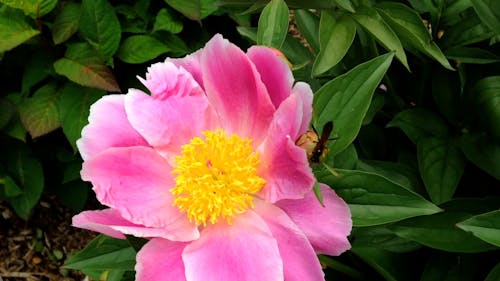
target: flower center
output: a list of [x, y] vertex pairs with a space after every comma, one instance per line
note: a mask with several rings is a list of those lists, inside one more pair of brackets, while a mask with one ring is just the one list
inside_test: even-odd
[[170, 190], [174, 197], [174, 205], [187, 214], [190, 220], [198, 225], [210, 223], [215, 224], [221, 219], [225, 219], [230, 224], [232, 219], [236, 214], [240, 214], [253, 207], [253, 195], [265, 184], [265, 180], [257, 175], [257, 166], [260, 162], [258, 153], [252, 150], [251, 140], [247, 138], [243, 139], [236, 135], [227, 136], [225, 131], [219, 129], [215, 131], [207, 131], [203, 132], [205, 139], [198, 137], [193, 138], [188, 144], [182, 146], [182, 153], [175, 158], [175, 167], [172, 173], [177, 175], [175, 179], [176, 186]]

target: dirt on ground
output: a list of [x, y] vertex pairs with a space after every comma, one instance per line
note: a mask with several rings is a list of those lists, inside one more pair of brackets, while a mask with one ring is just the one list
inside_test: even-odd
[[0, 202], [0, 281], [36, 281], [40, 280], [61, 281], [79, 281], [87, 279], [81, 272], [66, 269], [62, 267], [66, 259], [73, 253], [85, 247], [89, 241], [95, 237], [96, 233], [76, 228], [71, 226], [71, 218], [75, 212], [63, 206], [54, 197], [44, 196], [37, 205], [28, 221], [21, 220], [5, 202]]

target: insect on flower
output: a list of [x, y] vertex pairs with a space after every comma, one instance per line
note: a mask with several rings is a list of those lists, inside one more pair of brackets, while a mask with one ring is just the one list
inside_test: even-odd
[[312, 164], [319, 164], [321, 159], [325, 156], [326, 152], [326, 145], [331, 133], [333, 130], [333, 122], [329, 120], [324, 126], [320, 137], [314, 128], [301, 135], [297, 141], [296, 144], [306, 150], [309, 161]]

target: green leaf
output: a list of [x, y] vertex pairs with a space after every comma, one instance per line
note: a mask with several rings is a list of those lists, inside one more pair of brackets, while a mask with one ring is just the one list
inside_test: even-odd
[[217, 10], [217, 6], [215, 5], [217, 1], [213, 0], [194, 0], [190, 1], [180, 0], [165, 0], [166, 3], [176, 10], [180, 12], [190, 19], [198, 21], [208, 16]]
[[322, 128], [327, 122], [331, 121], [335, 122], [334, 133], [340, 135], [330, 153], [335, 154], [343, 150], [354, 140], [360, 129], [364, 117], [369, 107], [373, 93], [380, 82], [391, 63], [393, 57], [393, 53], [388, 53], [357, 66], [348, 72], [330, 81], [321, 87], [314, 95], [314, 108], [313, 117], [315, 128]]
[[0, 14], [0, 53], [10, 50], [18, 46], [36, 35], [37, 35], [41, 32], [34, 29], [27, 23], [22, 15], [14, 11], [9, 12], [5, 11]]
[[22, 10], [25, 14], [30, 16], [34, 18], [38, 18], [43, 16], [47, 14], [54, 9], [57, 4], [58, 0], [31, 0], [27, 1], [11, 0], [0, 0], [0, 2], [8, 6], [18, 9]]
[[365, 262], [375, 269], [379, 274], [383, 276], [385, 280], [389, 281], [408, 280], [412, 270], [411, 270], [413, 265], [411, 260], [405, 258], [399, 254], [393, 253], [382, 249], [370, 247], [353, 247], [350, 251], [360, 258]]
[[413, 251], [422, 247], [421, 245], [413, 241], [402, 238], [396, 235], [389, 229], [385, 226], [373, 226], [369, 227], [359, 227], [352, 230], [351, 236], [352, 244], [353, 248], [368, 247], [373, 247], [396, 253], [403, 253]]
[[[171, 50], [169, 47], [155, 38], [148, 35], [133, 35], [124, 40], [117, 54], [118, 58], [123, 61], [128, 63], [135, 64], [142, 63], [153, 59]], [[147, 49], [147, 52], [143, 51]]]
[[102, 235], [100, 235], [89, 243], [85, 248], [69, 258], [65, 263], [63, 267], [73, 269], [84, 270], [124, 270], [126, 271], [134, 269], [136, 252], [135, 251], [126, 240], [115, 239]]
[[60, 127], [60, 123], [59, 114], [57, 106], [57, 99], [59, 94], [59, 90], [56, 84], [52, 83], [44, 86], [35, 92], [33, 96], [24, 101], [19, 108], [20, 117], [24, 126], [33, 138], [35, 138], [47, 134]]
[[500, 56], [488, 51], [479, 48], [469, 47], [458, 47], [454, 48], [446, 49], [445, 54], [448, 58], [456, 60], [460, 63], [481, 64], [486, 64], [498, 62], [500, 61]]
[[500, 145], [489, 138], [485, 135], [473, 134], [466, 134], [461, 137], [460, 144], [461, 148], [468, 160], [472, 162], [477, 166], [488, 173], [492, 176], [499, 180], [500, 180]]
[[83, 210], [87, 201], [89, 191], [89, 187], [86, 183], [80, 180], [79, 180], [59, 185], [53, 191], [59, 201], [76, 212], [79, 212]]
[[341, 169], [355, 169], [358, 161], [358, 157], [356, 149], [354, 145], [350, 144], [348, 147], [333, 157], [333, 154], [327, 154], [326, 156], [325, 163], [329, 163], [333, 162], [334, 163], [333, 167]]
[[294, 66], [293, 69], [294, 71], [297, 66], [299, 67], [309, 63], [312, 59], [312, 54], [299, 40], [288, 34], [287, 35], [281, 49], [284, 54]]
[[55, 44], [60, 44], [66, 41], [78, 30], [81, 12], [81, 5], [77, 3], [66, 3], [61, 7], [56, 15], [54, 23], [52, 29], [52, 38]]
[[0, 194], [1, 194], [0, 198], [3, 197], [7, 198], [11, 197], [15, 197], [22, 194], [23, 192], [22, 190], [15, 182], [10, 176], [5, 176], [4, 178], [0, 178], [0, 184], [4, 185], [3, 186], [3, 189]]
[[500, 248], [500, 210], [496, 210], [491, 212], [475, 216], [468, 219], [457, 224], [458, 227], [466, 231], [470, 232], [474, 235], [482, 240], [487, 242]]
[[111, 70], [106, 66], [102, 60], [88, 44], [84, 43], [77, 43], [69, 46], [66, 52], [65, 57], [60, 59], [54, 63], [54, 67], [57, 73], [66, 77], [76, 83], [81, 85], [105, 90], [113, 92], [119, 92], [120, 90]]
[[154, 32], [161, 30], [167, 31], [176, 34], [181, 32], [183, 28], [183, 22], [176, 18], [174, 14], [167, 9], [161, 9], [158, 13], [156, 17], [153, 29], [153, 33]]
[[87, 41], [91, 45], [99, 52], [103, 60], [107, 60], [113, 56], [118, 49], [121, 37], [121, 26], [113, 8], [107, 0], [82, 0], [82, 10], [79, 27], [80, 31]]
[[326, 10], [321, 13], [319, 40], [320, 38], [320, 51], [314, 62], [312, 72], [313, 76], [317, 76], [327, 71], [341, 61], [349, 49], [354, 39], [356, 32], [356, 26], [352, 18], [345, 16], [339, 18], [338, 20]]
[[46, 52], [39, 50], [34, 52], [29, 60], [27, 60], [22, 77], [22, 86], [21, 93], [26, 96], [31, 91], [32, 87], [54, 74], [54, 70], [52, 66], [53, 62], [54, 62], [50, 55], [49, 57]]
[[308, 10], [300, 9], [294, 11], [295, 19], [298, 28], [300, 32], [304, 37], [310, 45], [312, 49], [316, 52], [320, 51], [319, 40], [319, 25], [320, 21], [319, 17], [310, 11]]
[[[461, 124], [464, 117], [464, 106], [467, 107], [469, 106], [464, 104], [462, 97], [462, 92], [459, 72], [454, 72], [441, 68], [433, 68], [430, 74], [432, 79], [431, 84], [431, 93], [438, 108], [440, 113], [452, 124], [456, 126], [462, 126]], [[439, 118], [441, 123], [444, 123], [440, 118], [432, 114], [432, 116]], [[446, 127], [446, 124], [441, 124], [445, 127]]]
[[474, 275], [476, 274], [477, 264], [480, 260], [475, 255], [459, 255], [443, 252], [433, 252], [429, 258], [421, 277], [420, 281], [450, 281], [454, 280], [461, 281], [474, 281]]
[[356, 13], [352, 14], [353, 19], [355, 20], [365, 29], [387, 50], [395, 52], [396, 57], [409, 71], [409, 68], [404, 50], [398, 37], [391, 28], [384, 20], [380, 15], [375, 8], [371, 8], [362, 6], [357, 9]]
[[465, 165], [465, 160], [459, 148], [455, 146], [454, 142], [450, 140], [431, 137], [420, 140], [417, 144], [417, 153], [419, 165], [419, 169], [424, 183], [431, 200], [436, 204], [440, 204], [449, 200], [452, 198], [463, 173]]
[[7, 99], [3, 98], [0, 98], [0, 129], [1, 129], [7, 126], [13, 118], [16, 111], [16, 107], [15, 106], [12, 102]]
[[476, 108], [480, 118], [484, 126], [488, 129], [489, 133], [493, 136], [499, 141], [500, 139], [500, 76], [491, 76], [482, 79], [477, 82], [474, 88]]
[[354, 7], [350, 0], [334, 0], [335, 3], [341, 8], [352, 13], [356, 12], [355, 11]]
[[62, 128], [64, 133], [75, 151], [77, 150], [76, 145], [76, 140], [80, 138], [82, 129], [88, 122], [90, 106], [101, 97], [106, 94], [104, 91], [90, 88], [83, 87], [70, 83], [69, 83], [61, 90], [61, 95], [58, 101], [58, 106]]
[[474, 9], [483, 23], [490, 27], [496, 34], [500, 34], [500, 13], [498, 3], [496, 0], [470, 0], [472, 4]]
[[483, 281], [496, 281], [500, 280], [500, 263], [498, 263], [489, 273], [485, 280]]
[[440, 41], [440, 46], [445, 50], [449, 48], [455, 48], [453, 47], [463, 46], [483, 41], [493, 36], [494, 32], [487, 26], [481, 22], [477, 16], [469, 16], [461, 20], [459, 24], [456, 24], [446, 29], [443, 36]]
[[420, 178], [417, 170], [409, 166], [399, 163], [385, 161], [369, 160], [359, 160], [357, 163], [357, 168], [361, 170], [379, 175], [384, 177], [394, 183], [414, 192], [421, 194], [425, 193], [423, 186], [423, 184]]
[[380, 14], [402, 40], [403, 44], [407, 44], [433, 58], [437, 61], [444, 67], [451, 70], [454, 70], [444, 55], [436, 44], [432, 39], [419, 14], [414, 10], [401, 3], [391, 2], [384, 2], [378, 5]]
[[386, 126], [387, 128], [394, 127], [400, 128], [410, 139], [414, 143], [418, 143], [420, 139], [426, 138], [430, 136], [443, 137], [447, 137], [449, 134], [449, 129], [446, 123], [437, 115], [432, 112], [422, 108], [415, 108], [402, 111], [395, 116]]
[[349, 205], [351, 212], [354, 226], [368, 226], [381, 224], [398, 221], [403, 219], [417, 216], [433, 214], [440, 211], [440, 208], [427, 201], [417, 194], [399, 185], [380, 175], [367, 172], [351, 170], [342, 170], [338, 169], [337, 171], [340, 176], [336, 176], [327, 171], [317, 174], [318, 180], [332, 186], [338, 195], [344, 199]]
[[277, 49], [281, 49], [281, 47], [286, 37], [287, 32], [288, 32], [289, 14], [288, 8], [284, 0], [271, 0], [265, 7], [262, 12], [259, 18], [257, 36], [257, 44], [262, 45], [273, 47]]

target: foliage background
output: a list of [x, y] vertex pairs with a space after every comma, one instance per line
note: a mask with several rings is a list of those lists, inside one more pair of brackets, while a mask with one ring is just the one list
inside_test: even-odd
[[[199, 49], [214, 33], [220, 33], [244, 49], [253, 44], [263, 44], [281, 50], [289, 60], [297, 80], [309, 82], [315, 92], [313, 127], [320, 132], [327, 121], [334, 121], [334, 128], [323, 163], [313, 167], [319, 181], [329, 184], [350, 204], [354, 226], [350, 239], [354, 248], [339, 257], [320, 256], [328, 280], [486, 280], [500, 280], [500, 36], [500, 2], [495, 0], [412, 0], [402, 1], [354, 0], [263, 1], [231, 0], [160, 1], [52, 0], [0, 0], [0, 76], [2, 88], [0, 96], [0, 199], [9, 203], [19, 217], [27, 220], [43, 192], [56, 195], [60, 201], [78, 212], [93, 195], [88, 184], [80, 180], [81, 159], [74, 144], [87, 120], [90, 105], [102, 96], [142, 87], [135, 76], [143, 76], [148, 65], [168, 57], [179, 57]], [[66, 262], [67, 267], [81, 270], [96, 279], [132, 280], [135, 254], [144, 241], [133, 239], [122, 241], [100, 236]]]

